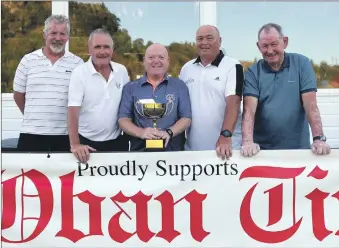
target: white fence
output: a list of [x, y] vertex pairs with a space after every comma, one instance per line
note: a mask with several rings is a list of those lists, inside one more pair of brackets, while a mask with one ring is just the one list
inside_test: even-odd
[[[339, 148], [339, 89], [320, 89], [317, 95], [318, 101], [318, 105], [320, 109], [325, 135], [327, 136], [329, 144], [334, 148]], [[13, 99], [13, 95], [9, 93], [2, 93], [2, 108], [1, 112], [2, 120], [2, 140], [10, 138], [16, 138], [19, 136], [20, 126], [21, 128], [22, 115], [15, 103]]]

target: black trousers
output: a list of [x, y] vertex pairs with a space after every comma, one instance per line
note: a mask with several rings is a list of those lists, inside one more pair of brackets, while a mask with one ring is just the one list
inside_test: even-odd
[[34, 134], [20, 133], [19, 139], [18, 141], [17, 150], [21, 151], [32, 152], [61, 152], [70, 151], [69, 135], [40, 135]]
[[79, 134], [80, 142], [80, 144], [87, 145], [97, 150], [98, 152], [103, 151], [114, 151], [118, 152], [123, 151], [129, 151], [129, 139], [127, 135], [121, 135], [117, 137], [117, 138], [113, 140], [103, 141], [93, 141], [88, 139], [84, 137]]

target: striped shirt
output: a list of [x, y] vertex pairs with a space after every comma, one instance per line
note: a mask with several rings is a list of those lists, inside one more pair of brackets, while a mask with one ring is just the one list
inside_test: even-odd
[[76, 67], [84, 62], [81, 58], [71, 53], [66, 51], [64, 55], [53, 64], [43, 53], [41, 48], [31, 53], [25, 55], [20, 62], [15, 74], [13, 86], [14, 91], [22, 93], [26, 93], [25, 98], [24, 116], [21, 128], [21, 133], [37, 134], [44, 135], [67, 135], [67, 117], [68, 91], [71, 74]]

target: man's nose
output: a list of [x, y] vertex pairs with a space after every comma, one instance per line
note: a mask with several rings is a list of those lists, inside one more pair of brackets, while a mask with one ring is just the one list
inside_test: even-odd
[[267, 49], [267, 53], [271, 54], [272, 52], [273, 54], [273, 48], [270, 46], [268, 46]]
[[99, 50], [99, 54], [104, 54], [105, 52], [105, 51], [104, 47], [101, 46]]
[[202, 39], [201, 43], [202, 45], [206, 45], [208, 43], [207, 39]]
[[57, 33], [56, 36], [56, 40], [61, 40], [61, 34]]
[[160, 62], [160, 58], [156, 57], [153, 61], [153, 63], [158, 64]]

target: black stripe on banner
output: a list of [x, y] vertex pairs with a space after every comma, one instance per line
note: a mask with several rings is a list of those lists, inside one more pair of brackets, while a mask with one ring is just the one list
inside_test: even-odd
[[242, 97], [243, 91], [244, 81], [244, 77], [243, 66], [240, 64], [236, 64], [236, 95], [240, 96], [241, 97]]

